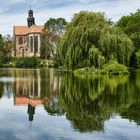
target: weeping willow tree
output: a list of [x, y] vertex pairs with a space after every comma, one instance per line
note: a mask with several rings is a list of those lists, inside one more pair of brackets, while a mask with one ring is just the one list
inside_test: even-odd
[[68, 68], [89, 67], [99, 67], [106, 63], [113, 57], [120, 63], [128, 66], [131, 55], [133, 51], [133, 45], [130, 39], [121, 31], [116, 27], [113, 27], [110, 23], [105, 17], [106, 16], [102, 13], [96, 13], [92, 12], [82, 11], [81, 13], [75, 14], [72, 20], [68, 25], [65, 33], [61, 39], [60, 43], [59, 44], [59, 56], [60, 58], [58, 59], [60, 64]]
[[131, 57], [133, 50], [134, 52], [133, 44], [129, 38], [119, 29], [115, 27], [105, 26], [102, 30], [102, 32], [100, 38], [100, 49], [101, 51], [104, 55], [106, 59], [106, 61], [108, 61], [112, 58], [110, 57], [116, 58], [118, 62], [127, 66], [129, 66], [130, 57]]

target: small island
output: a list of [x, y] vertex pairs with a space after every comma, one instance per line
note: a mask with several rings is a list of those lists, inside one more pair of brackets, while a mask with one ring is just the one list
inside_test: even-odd
[[105, 64], [102, 68], [98, 68], [92, 67], [94, 68], [87, 68], [89, 67], [85, 68], [80, 68], [76, 70], [74, 70], [74, 74], [77, 74], [75, 75], [80, 74], [96, 74], [100, 75], [98, 74], [105, 75], [107, 74], [112, 75], [128, 75], [129, 73], [128, 68], [125, 66], [121, 64], [120, 64], [116, 61], [111, 61], [107, 64]]

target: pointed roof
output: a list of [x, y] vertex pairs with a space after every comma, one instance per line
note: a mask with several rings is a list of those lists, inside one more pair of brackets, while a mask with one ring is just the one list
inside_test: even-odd
[[44, 27], [45, 26], [40, 26], [32, 25], [31, 27], [25, 26], [14, 26], [14, 35], [25, 35], [33, 33], [41, 33]]
[[41, 33], [44, 27], [45, 26], [40, 26], [32, 25], [29, 29], [28, 33]]

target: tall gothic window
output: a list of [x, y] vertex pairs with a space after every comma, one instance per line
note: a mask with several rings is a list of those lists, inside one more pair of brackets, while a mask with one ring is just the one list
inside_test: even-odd
[[30, 40], [30, 51], [33, 52], [33, 37], [31, 35]]
[[34, 41], [34, 46], [35, 52], [38, 52], [38, 36], [35, 36]]
[[21, 36], [19, 39], [19, 45], [23, 44], [23, 38]]

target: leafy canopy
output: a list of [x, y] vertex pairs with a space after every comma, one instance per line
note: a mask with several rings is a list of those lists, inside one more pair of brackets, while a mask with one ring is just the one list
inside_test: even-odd
[[110, 23], [105, 17], [104, 13], [99, 13], [83, 11], [81, 13], [75, 14], [72, 20], [68, 25], [65, 33], [60, 41], [59, 46], [59, 61], [61, 65], [63, 65], [68, 68], [89, 67], [100, 67], [109, 61], [112, 57], [114, 58], [120, 63], [128, 66], [129, 64], [130, 58], [133, 51], [133, 45], [130, 39], [120, 30], [116, 27], [113, 27]]
[[140, 10], [138, 9], [135, 13], [131, 13], [131, 14], [127, 16], [123, 16], [117, 23], [116, 26], [120, 27], [130, 38], [133, 42], [136, 49], [136, 50], [140, 49]]
[[45, 27], [43, 33], [41, 37], [41, 57], [44, 58], [50, 59], [54, 59], [57, 49], [57, 47], [56, 47], [58, 42], [60, 39], [61, 33], [62, 35], [65, 30], [66, 25], [67, 23], [65, 19], [64, 18], [60, 18], [54, 19], [56, 18], [51, 18], [45, 23]]
[[138, 9], [135, 13], [131, 13], [131, 14], [127, 16], [123, 16], [117, 23], [116, 26], [120, 28], [127, 34], [132, 41], [134, 45], [135, 49], [135, 51], [132, 56], [131, 59], [130, 65], [134, 67], [138, 67], [140, 66], [139, 55], [138, 55], [140, 48], [140, 10]]

